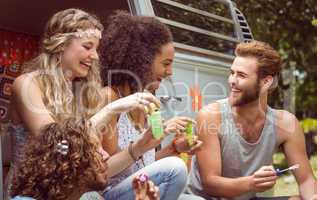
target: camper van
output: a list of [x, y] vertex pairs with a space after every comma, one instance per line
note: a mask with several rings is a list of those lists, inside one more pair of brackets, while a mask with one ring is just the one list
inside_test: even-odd
[[169, 79], [164, 80], [156, 94], [161, 99], [162, 105], [162, 112], [165, 118], [168, 118], [179, 115], [194, 117], [197, 112], [205, 105], [216, 100], [227, 97], [228, 88], [227, 79], [229, 69], [234, 57], [234, 49], [237, 43], [244, 41], [250, 41], [252, 38], [252, 34], [243, 14], [237, 9], [235, 4], [229, 0], [134, 0], [131, 9], [132, 13], [138, 15], [149, 15], [157, 17], [159, 20], [168, 25], [173, 34], [176, 50], [176, 54], [173, 66], [173, 76]]
[[[232, 1], [228, 0], [106, 0], [92, 0], [88, 1], [80, 0], [54, 0], [49, 1], [31, 0], [23, 2], [18, 0], [1, 0], [0, 5], [0, 106], [1, 127], [5, 127], [7, 119], [7, 112], [10, 102], [8, 86], [21, 71], [21, 63], [10, 62], [2, 55], [7, 55], [8, 48], [13, 49], [19, 45], [9, 40], [14, 38], [30, 40], [34, 47], [26, 51], [30, 54], [37, 54], [36, 45], [44, 28], [45, 23], [52, 14], [60, 10], [73, 7], [80, 8], [96, 14], [99, 18], [104, 19], [115, 10], [119, 9], [128, 11], [134, 15], [142, 15], [153, 16], [169, 26], [173, 34], [176, 53], [173, 65], [173, 76], [163, 81], [160, 87], [156, 92], [162, 103], [161, 112], [164, 118], [168, 118], [179, 115], [194, 117], [201, 107], [211, 102], [228, 96], [227, 78], [229, 69], [234, 57], [234, 49], [237, 43], [252, 40], [252, 34], [245, 18]], [[1, 164], [7, 170], [10, 163], [10, 149], [9, 136], [1, 132], [2, 155]], [[3, 192], [2, 168], [0, 167], [1, 197]]]

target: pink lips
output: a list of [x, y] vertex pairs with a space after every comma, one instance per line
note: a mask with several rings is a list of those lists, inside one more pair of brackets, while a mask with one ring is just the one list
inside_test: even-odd
[[241, 90], [235, 89], [231, 89], [231, 92], [241, 92]]
[[231, 88], [230, 90], [231, 94], [236, 95], [240, 93], [242, 91], [240, 90], [235, 88]]
[[80, 62], [80, 65], [88, 69], [90, 69], [91, 65], [85, 64], [87, 63]]

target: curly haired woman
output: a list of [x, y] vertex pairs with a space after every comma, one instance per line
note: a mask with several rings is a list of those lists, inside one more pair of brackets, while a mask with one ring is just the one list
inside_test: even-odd
[[[107, 162], [109, 155], [103, 150], [99, 139], [91, 127], [89, 121], [74, 118], [70, 118], [58, 123], [55, 122], [47, 125], [41, 130], [41, 134], [31, 140], [27, 147], [25, 145], [25, 153], [20, 165], [14, 175], [11, 195], [15, 196], [14, 200], [23, 199], [50, 200], [77, 200], [84, 192], [101, 190], [106, 186], [108, 169]], [[135, 192], [139, 200], [158, 200], [158, 193], [157, 189], [151, 181], [145, 180], [141, 183], [139, 177], [135, 177], [133, 182], [135, 186]]]
[[25, 148], [25, 154], [14, 176], [11, 191], [11, 196], [19, 196], [31, 197], [38, 200], [61, 199], [79, 199], [82, 194], [90, 190], [99, 190], [106, 186], [107, 170], [106, 160], [110, 157], [105, 153], [101, 153], [101, 149], [98, 145], [98, 141], [95, 134], [89, 134], [87, 123], [83, 120], [78, 121], [74, 118], [58, 123], [54, 122], [47, 125], [42, 129], [40, 134], [31, 140]]
[[[153, 17], [139, 16], [133, 16], [123, 11], [118, 11], [109, 18], [109, 23], [103, 37], [103, 41], [101, 51], [103, 62], [102, 78], [106, 87], [106, 93], [109, 101], [114, 101], [131, 94], [135, 92], [147, 90], [153, 93], [158, 89], [161, 80], [172, 75], [172, 64], [174, 57], [174, 49], [171, 32], [168, 27]], [[183, 135], [169, 145], [158, 152], [155, 152], [155, 147], [159, 145], [162, 140], [144, 145], [151, 148], [140, 159], [136, 158], [134, 163], [118, 175], [109, 179], [110, 185], [106, 190], [104, 194], [105, 199], [109, 200], [120, 199], [134, 199], [127, 195], [127, 191], [131, 190], [131, 182], [128, 177], [140, 170], [149, 174], [154, 183], [160, 188], [161, 199], [166, 200], [177, 200], [182, 191], [186, 182], [186, 168], [182, 160], [174, 156], [181, 152], [185, 152], [196, 149], [200, 144], [195, 138], [195, 146], [190, 148]], [[128, 112], [115, 116], [112, 120], [108, 127], [108, 135], [104, 135], [103, 142], [104, 149], [111, 155], [115, 155], [143, 136], [152, 137], [151, 129], [147, 128], [146, 119], [146, 115], [140, 110], [135, 109]], [[183, 132], [188, 122], [193, 121], [189, 118], [185, 117], [176, 117], [164, 123], [165, 128], [164, 132], [168, 133], [172, 132], [177, 133]], [[166, 179], [163, 174], [169, 174], [170, 171], [176, 171], [179, 175], [172, 178]], [[156, 170], [160, 169], [161, 173], [157, 175]]]

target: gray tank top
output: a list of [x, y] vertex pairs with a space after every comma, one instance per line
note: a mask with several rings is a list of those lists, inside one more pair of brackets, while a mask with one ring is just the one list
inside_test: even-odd
[[[273, 161], [273, 154], [277, 151], [278, 146], [276, 130], [274, 120], [275, 122], [274, 110], [268, 106], [267, 110], [265, 123], [258, 141], [254, 143], [249, 143], [240, 135], [239, 131], [235, 125], [228, 99], [219, 100], [221, 115], [221, 126], [219, 134], [219, 139], [221, 147], [222, 167], [222, 177], [233, 178], [242, 177], [251, 175], [261, 167], [265, 165], [272, 165]], [[226, 199], [224, 198], [213, 198], [204, 193], [202, 187], [196, 157], [194, 157], [192, 163], [192, 169], [189, 176], [188, 192], [196, 194], [208, 199]], [[257, 193], [251, 192], [242, 195], [231, 199], [235, 200], [246, 200], [256, 196]]]

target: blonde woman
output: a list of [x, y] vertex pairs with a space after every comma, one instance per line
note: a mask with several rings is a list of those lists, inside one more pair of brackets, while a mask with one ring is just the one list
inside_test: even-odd
[[[92, 125], [101, 136], [103, 128], [98, 125], [108, 117], [112, 117], [113, 113], [125, 112], [135, 108], [143, 108], [151, 103], [155, 103], [159, 107], [159, 102], [151, 93], [134, 93], [105, 107], [105, 93], [101, 87], [98, 62], [99, 58], [97, 51], [103, 27], [97, 18], [79, 9], [68, 9], [55, 13], [47, 23], [42, 40], [40, 55], [28, 64], [29, 72], [25, 73], [16, 79], [13, 84], [12, 115], [12, 125], [10, 130], [16, 141], [15, 146], [14, 166], [19, 166], [19, 155], [23, 155], [20, 148], [25, 145], [26, 139], [31, 139], [39, 135], [42, 127], [55, 122], [59, 123], [70, 117], [79, 117], [90, 118]], [[146, 134], [128, 148], [108, 159], [107, 163], [109, 167], [108, 172], [109, 177], [116, 175], [134, 162], [135, 158], [139, 157], [160, 142], [153, 138], [150, 134]], [[166, 175], [166, 180], [181, 176], [185, 174], [185, 168], [180, 169], [182, 173], [173, 172], [171, 168]], [[127, 193], [134, 197], [132, 185]], [[152, 174], [160, 173], [159, 167]], [[100, 108], [101, 112], [96, 113]]]
[[[99, 43], [101, 32], [104, 28], [97, 18], [79, 9], [69, 9], [57, 13], [50, 19], [46, 25], [45, 32], [42, 38], [40, 55], [25, 66], [26, 72], [17, 78], [13, 83], [12, 92], [11, 125], [9, 129], [14, 141], [13, 167], [18, 164], [22, 154], [21, 149], [25, 142], [27, 137], [32, 137], [39, 134], [39, 130], [47, 124], [55, 121], [59, 121], [68, 116], [79, 114], [86, 116], [92, 115], [93, 108], [97, 108], [100, 104], [102, 97], [99, 90], [100, 86], [97, 48]], [[83, 111], [79, 110], [80, 106], [79, 102], [86, 105], [87, 109]], [[82, 88], [84, 89], [82, 94], [73, 93], [76, 84], [78, 92]], [[10, 182], [12, 170], [11, 168], [7, 181]], [[10, 198], [6, 194], [6, 199]]]

